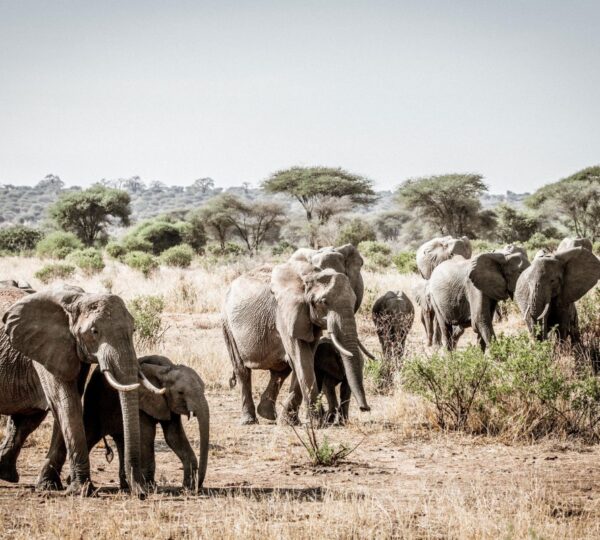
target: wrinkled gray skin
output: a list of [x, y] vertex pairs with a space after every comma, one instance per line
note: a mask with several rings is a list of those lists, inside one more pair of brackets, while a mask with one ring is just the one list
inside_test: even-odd
[[[351, 396], [351, 390], [344, 369], [344, 365], [341, 355], [331, 340], [324, 337], [320, 339], [315, 352], [315, 372], [318, 390], [324, 394], [328, 403], [328, 409], [325, 418], [325, 422], [333, 424], [337, 423], [343, 424], [349, 419], [349, 408]], [[337, 389], [338, 385], [340, 389], [340, 398], [338, 402]]]
[[441, 263], [457, 255], [461, 256], [468, 260], [472, 255], [472, 249], [470, 241], [466, 236], [459, 238], [454, 238], [450, 236], [445, 237], [437, 237], [425, 243], [419, 247], [416, 253], [416, 258], [417, 266], [421, 275], [425, 279], [430, 279], [433, 270]]
[[440, 329], [435, 320], [435, 312], [432, 305], [429, 290], [429, 280], [422, 279], [413, 286], [413, 293], [415, 301], [420, 308], [420, 319], [425, 331], [429, 347], [435, 344], [440, 346], [442, 341]]
[[[147, 356], [139, 359], [142, 372], [155, 386], [166, 389], [165, 395], [154, 394], [142, 386], [139, 391], [141, 442], [141, 463], [143, 480], [152, 486], [155, 482], [155, 460], [154, 447], [157, 423], [161, 425], [166, 443], [181, 461], [183, 468], [183, 487], [194, 490], [201, 487], [206, 473], [209, 443], [209, 407], [204, 394], [204, 383], [194, 370], [186, 366], [173, 364], [168, 358], [161, 356]], [[116, 443], [119, 457], [119, 478], [121, 489], [128, 489], [124, 466], [124, 436], [121, 409], [117, 393], [108, 383], [97, 369], [92, 375], [84, 393], [84, 420], [88, 449], [91, 450], [105, 435], [110, 435]], [[200, 446], [197, 460], [182, 425], [182, 416], [194, 415], [197, 419], [200, 437]]]
[[468, 260], [459, 256], [444, 262], [434, 269], [429, 282], [430, 298], [435, 311], [437, 323], [441, 330], [444, 344], [449, 351], [455, 349], [457, 338], [453, 326], [466, 327], [471, 326], [477, 335], [480, 346], [484, 351], [494, 337], [493, 316], [498, 302], [513, 297], [518, 277], [530, 264], [519, 252], [507, 256], [500, 253], [485, 253]]
[[559, 338], [565, 341], [569, 336], [574, 344], [580, 340], [575, 302], [584, 296], [600, 279], [600, 261], [592, 252], [582, 247], [577, 247], [563, 251], [558, 251], [553, 254], [545, 253], [536, 255], [530, 267], [521, 274], [516, 285], [515, 299], [531, 334], [541, 340], [546, 339], [551, 328], [557, 327]]
[[[60, 474], [67, 453], [70, 463], [72, 483], [67, 490], [72, 493], [90, 494], [93, 488], [90, 479], [89, 459], [83, 424], [81, 396], [90, 364], [97, 363], [120, 384], [137, 386], [139, 365], [132, 345], [133, 320], [120, 297], [103, 294], [87, 294], [76, 288], [64, 287], [31, 294], [12, 288], [0, 288], [0, 309], [3, 325], [0, 329], [0, 413], [11, 416], [7, 433], [0, 452], [0, 478], [17, 482], [16, 458], [26, 437], [39, 426], [50, 409], [55, 419], [51, 447], [37, 482], [38, 489], [62, 489]], [[137, 391], [123, 391], [118, 393], [122, 404], [125, 429], [125, 459], [127, 475], [135, 493], [142, 495], [140, 459], [138, 402]]]
[[414, 320], [414, 308], [412, 303], [404, 292], [400, 292], [388, 291], [374, 302], [372, 310], [372, 316], [385, 359], [400, 361], [404, 353], [405, 342]]
[[285, 379], [293, 369], [291, 388], [284, 404], [284, 421], [297, 423], [297, 412], [303, 400], [310, 414], [318, 394], [314, 370], [314, 351], [323, 330], [335, 333], [339, 341], [349, 354], [342, 355], [349, 384], [361, 410], [368, 410], [362, 377], [363, 360], [359, 350], [355, 313], [361, 303], [364, 289], [361, 273], [362, 257], [351, 244], [336, 248], [324, 248], [320, 250], [301, 249], [294, 253], [287, 262], [271, 269], [264, 267], [239, 277], [229, 286], [223, 308], [223, 330], [234, 372], [231, 382], [232, 387], [238, 379], [242, 388], [242, 424], [251, 424], [257, 421], [251, 386], [251, 369], [266, 369], [271, 371], [271, 378], [258, 407], [258, 414], [272, 421], [276, 418], [275, 404], [278, 393]]
[[581, 247], [593, 253], [593, 245], [591, 241], [587, 238], [578, 237], [576, 238], [571, 237], [567, 237], [562, 240], [557, 248], [556, 252], [561, 252], [566, 251], [575, 247]]
[[[515, 244], [507, 244], [502, 248], [494, 251], [498, 253], [503, 253], [504, 255], [508, 255], [516, 253], [520, 254], [529, 262], [527, 250], [523, 247]], [[500, 323], [503, 319], [502, 313], [499, 304], [496, 309], [496, 321]]]

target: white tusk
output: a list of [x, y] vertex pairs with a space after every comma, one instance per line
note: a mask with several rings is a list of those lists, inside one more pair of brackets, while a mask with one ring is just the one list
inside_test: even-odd
[[550, 303], [548, 302], [545, 307], [542, 313], [537, 319], [538, 320], [542, 320], [546, 315], [549, 309], [550, 305]]
[[125, 392], [136, 390], [139, 388], [140, 384], [136, 383], [128, 385], [124, 385], [117, 382], [108, 368], [107, 370], [102, 370], [102, 371], [107, 381], [115, 390]]
[[530, 305], [528, 304], [524, 314], [523, 315], [523, 319], [526, 323], [527, 320], [527, 317], [529, 313], [530, 309]]
[[336, 333], [331, 332], [330, 336], [335, 346], [339, 351], [342, 354], [346, 356], [354, 356], [349, 351], [344, 348], [338, 340], [335, 334]]
[[369, 358], [373, 360], [377, 360], [376, 359], [366, 348], [359, 339], [358, 342], [359, 347], [364, 354]]
[[153, 393], [162, 395], [166, 393], [166, 388], [158, 388], [151, 383], [147, 378], [141, 369], [139, 371], [139, 375], [143, 386]]
[[193, 419], [194, 417], [195, 416], [193, 411], [190, 411], [189, 416], [190, 419]]

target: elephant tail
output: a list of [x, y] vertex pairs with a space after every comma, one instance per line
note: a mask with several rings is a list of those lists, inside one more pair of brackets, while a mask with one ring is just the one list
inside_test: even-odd
[[236, 366], [242, 366], [243, 363], [233, 336], [231, 330], [225, 317], [224, 316], [222, 326], [223, 334], [230, 359], [234, 367], [229, 383], [230, 389], [233, 389], [236, 385], [237, 381], [236, 372]]
[[105, 457], [107, 462], [110, 463], [113, 461], [114, 457], [114, 452], [108, 442], [106, 438], [106, 436], [103, 437], [103, 441], [105, 448]]

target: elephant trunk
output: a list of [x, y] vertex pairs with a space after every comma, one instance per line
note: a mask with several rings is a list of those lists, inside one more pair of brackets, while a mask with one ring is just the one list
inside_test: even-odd
[[198, 468], [196, 489], [198, 490], [202, 488], [207, 468], [209, 445], [209, 408], [208, 403], [204, 395], [202, 395], [194, 412], [194, 413], [198, 420], [199, 438]]
[[105, 374], [109, 373], [119, 387], [126, 388], [118, 391], [120, 400], [122, 414], [124, 434], [124, 448], [125, 452], [124, 463], [126, 473], [131, 492], [141, 497], [145, 497], [141, 467], [140, 444], [139, 401], [138, 391], [131, 391], [131, 386], [138, 385], [138, 362], [133, 345], [130, 339], [125, 339], [115, 346], [104, 343], [99, 349], [97, 356], [100, 368]]
[[360, 353], [355, 319], [352, 310], [346, 310], [349, 312], [338, 313], [331, 310], [327, 317], [327, 328], [335, 345], [336, 341], [341, 343], [341, 347], [337, 347], [341, 356], [345, 374], [352, 393], [357, 400], [361, 411], [369, 411], [371, 407], [367, 404], [363, 381], [363, 360]]
[[[547, 325], [549, 308], [551, 299], [550, 295], [540, 290], [540, 287], [534, 284], [530, 290], [530, 296], [528, 308], [528, 313], [529, 319], [528, 324], [530, 324], [533, 331], [538, 338], [544, 339], [547, 333]], [[538, 329], [536, 332], [536, 326]]]

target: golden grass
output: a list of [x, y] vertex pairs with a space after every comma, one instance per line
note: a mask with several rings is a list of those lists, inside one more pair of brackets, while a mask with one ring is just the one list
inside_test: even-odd
[[[111, 260], [98, 276], [76, 275], [70, 282], [92, 292], [110, 291], [128, 300], [140, 294], [160, 294], [165, 298], [167, 330], [164, 343], [154, 350], [137, 352], [164, 354], [197, 370], [206, 382], [211, 410], [211, 451], [205, 493], [197, 497], [171, 489], [181, 484], [180, 464], [159, 435], [157, 442], [157, 478], [162, 488], [143, 502], [116, 492], [117, 463], [105, 464], [102, 448], [94, 450], [91, 457], [93, 479], [102, 491], [93, 499], [35, 494], [30, 488], [42, 462], [50, 434], [49, 420], [34, 434], [19, 463], [23, 481], [16, 487], [0, 482], [0, 537], [15, 538], [239, 538], [251, 539], [324, 537], [340, 538], [592, 538], [600, 536], [599, 502], [600, 484], [600, 450], [557, 445], [546, 440], [530, 446], [507, 446], [494, 439], [439, 432], [431, 429], [431, 406], [398, 388], [393, 395], [371, 396], [372, 413], [360, 413], [352, 406], [349, 425], [320, 431], [318, 437], [328, 437], [333, 443], [362, 444], [339, 468], [315, 469], [307, 465], [308, 457], [290, 429], [262, 422], [257, 426], [239, 426], [239, 388], [228, 390], [231, 367], [220, 332], [220, 305], [229, 282], [257, 261], [245, 260], [238, 263], [207, 268], [198, 261], [188, 270], [162, 268], [147, 280], [139, 273]], [[375, 298], [388, 290], [403, 290], [410, 296], [416, 276], [402, 276], [391, 270], [383, 273], [365, 272], [365, 303], [358, 316], [360, 337], [375, 354], [380, 351], [370, 316], [370, 308]], [[43, 287], [33, 276], [44, 262], [34, 258], [0, 258], [0, 279], [23, 278], [39, 289]], [[417, 315], [407, 343], [410, 352], [426, 351], [425, 337]], [[511, 333], [522, 327], [516, 314], [497, 327]], [[254, 372], [254, 394], [258, 397], [266, 382], [266, 374]], [[198, 441], [197, 428], [193, 422], [185, 425], [194, 447]], [[467, 332], [460, 343], [473, 342], [472, 332]]]

